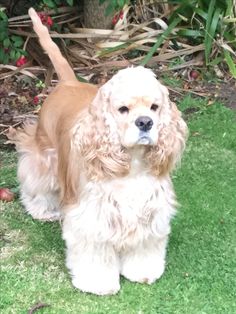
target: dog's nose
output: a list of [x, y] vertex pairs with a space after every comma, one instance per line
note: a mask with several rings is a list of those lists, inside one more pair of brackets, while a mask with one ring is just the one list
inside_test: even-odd
[[146, 116], [140, 116], [140, 117], [136, 119], [135, 124], [138, 127], [140, 131], [145, 131], [145, 132], [150, 130], [151, 129], [153, 125], [153, 121], [150, 117]]

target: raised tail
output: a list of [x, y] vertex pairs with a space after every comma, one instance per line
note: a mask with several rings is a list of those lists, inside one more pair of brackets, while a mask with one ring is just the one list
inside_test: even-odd
[[43, 49], [45, 50], [49, 57], [54, 67], [59, 78], [59, 80], [74, 80], [78, 81], [71, 67], [67, 61], [62, 55], [58, 47], [53, 41], [51, 38], [47, 27], [42, 24], [41, 20], [36, 11], [32, 8], [30, 8], [28, 12], [33, 24], [33, 28], [39, 38], [39, 41]]

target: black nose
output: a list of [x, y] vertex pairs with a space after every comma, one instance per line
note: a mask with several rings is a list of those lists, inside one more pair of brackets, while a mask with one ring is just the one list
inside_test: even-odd
[[150, 130], [151, 129], [153, 125], [153, 121], [150, 117], [146, 116], [140, 116], [140, 117], [136, 119], [135, 124], [139, 129], [139, 130], [144, 131], [145, 131], [145, 132]]

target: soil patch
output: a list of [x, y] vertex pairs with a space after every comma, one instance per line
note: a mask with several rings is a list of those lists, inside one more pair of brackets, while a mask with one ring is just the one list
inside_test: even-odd
[[[14, 76], [1, 81], [0, 89], [0, 143], [1, 149], [6, 148], [6, 145], [1, 145], [6, 138], [4, 134], [9, 126], [18, 126], [27, 119], [37, 117], [38, 112], [41, 104], [49, 92], [51, 91], [52, 87], [43, 90], [43, 87], [34, 80], [24, 75]], [[221, 102], [226, 106], [232, 109], [236, 109], [236, 86], [234, 81], [217, 83], [210, 83], [201, 81], [197, 81], [190, 85], [190, 91], [193, 90], [195, 95], [199, 93], [199, 96], [203, 94], [207, 97], [215, 99]], [[171, 93], [171, 97], [174, 101], [180, 96], [177, 94], [172, 89]], [[99, 83], [94, 81], [91, 83]]]

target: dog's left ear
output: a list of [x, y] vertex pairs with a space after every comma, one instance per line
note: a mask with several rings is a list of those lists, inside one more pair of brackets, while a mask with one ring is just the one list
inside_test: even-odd
[[182, 117], [180, 112], [175, 104], [169, 100], [168, 94], [167, 92], [165, 101], [167, 101], [166, 105], [163, 108], [161, 113], [160, 122], [158, 128], [158, 140], [157, 145], [153, 146], [146, 154], [146, 157], [154, 175], [160, 176], [164, 175], [172, 170], [176, 165], [181, 158], [182, 153], [185, 147], [185, 143], [187, 138], [188, 132], [187, 126]]

